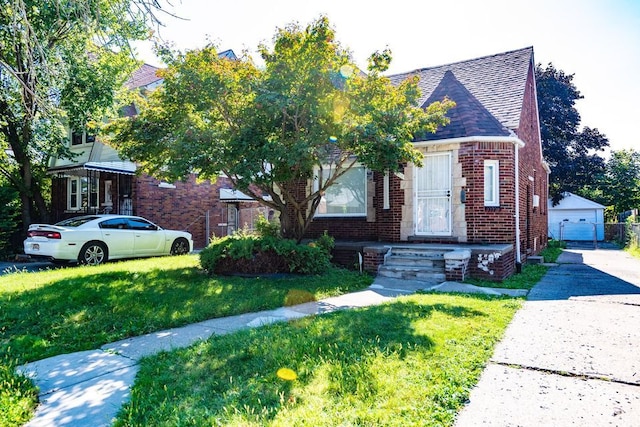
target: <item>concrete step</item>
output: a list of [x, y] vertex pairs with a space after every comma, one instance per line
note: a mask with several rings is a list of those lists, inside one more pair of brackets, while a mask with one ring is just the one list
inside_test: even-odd
[[392, 247], [391, 251], [390, 256], [397, 256], [418, 257], [426, 259], [432, 259], [436, 260], [440, 259], [444, 259], [444, 253], [447, 251], [441, 250], [425, 249], [421, 248], [403, 247]]
[[406, 255], [391, 255], [385, 260], [385, 265], [392, 266], [397, 266], [424, 267], [428, 268], [433, 267], [442, 268], [444, 271], [445, 262], [443, 258], [437, 258], [421, 256], [416, 256]]
[[435, 283], [445, 282], [446, 278], [444, 271], [444, 267], [417, 267], [399, 266], [383, 265], [379, 267], [378, 275], [397, 279], [414, 280]]

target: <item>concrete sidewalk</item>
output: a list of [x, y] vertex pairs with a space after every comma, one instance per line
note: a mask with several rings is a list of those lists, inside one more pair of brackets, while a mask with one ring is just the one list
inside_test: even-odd
[[456, 427], [479, 426], [640, 426], [640, 261], [619, 250], [565, 250], [559, 259], [559, 266], [551, 269], [531, 291], [523, 307], [515, 316], [470, 397], [470, 402], [458, 416]]
[[389, 301], [398, 296], [414, 293], [420, 290], [430, 290], [448, 292], [474, 292], [490, 294], [508, 293], [519, 297], [527, 292], [521, 291], [480, 288], [469, 285], [448, 282], [435, 286], [424, 283], [382, 278], [376, 278], [373, 284], [366, 290], [309, 303], [266, 311], [210, 320], [178, 328], [157, 332], [104, 345], [100, 349], [61, 355], [23, 365], [19, 371], [29, 376], [40, 389], [40, 404], [33, 419], [28, 423], [27, 427], [76, 426], [109, 426], [124, 402], [128, 401], [138, 368], [138, 362], [142, 357], [191, 345], [200, 340], [205, 340], [214, 335], [224, 335], [243, 329], [339, 310], [377, 305]]

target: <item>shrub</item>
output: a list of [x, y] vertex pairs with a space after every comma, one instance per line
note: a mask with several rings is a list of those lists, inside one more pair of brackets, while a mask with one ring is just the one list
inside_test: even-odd
[[213, 274], [257, 274], [280, 273], [320, 274], [330, 267], [330, 254], [325, 250], [326, 244], [320, 245], [299, 245], [295, 241], [271, 236], [261, 236], [239, 233], [234, 235], [212, 240], [211, 244], [200, 252], [200, 263], [203, 269]]
[[330, 255], [333, 250], [335, 246], [335, 239], [331, 236], [328, 235], [326, 230], [325, 230], [322, 236], [319, 237], [315, 242], [315, 244], [326, 252], [326, 253]]
[[280, 237], [280, 224], [276, 221], [271, 221], [267, 220], [264, 216], [259, 216], [255, 223], [255, 226], [257, 234], [262, 237], [272, 237], [276, 238]]

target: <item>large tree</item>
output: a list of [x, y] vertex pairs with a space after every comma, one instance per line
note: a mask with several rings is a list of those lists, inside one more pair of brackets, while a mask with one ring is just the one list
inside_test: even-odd
[[71, 156], [66, 148], [67, 128], [84, 131], [100, 118], [112, 104], [116, 92], [135, 65], [129, 46], [129, 40], [148, 38], [150, 24], [159, 23], [153, 13], [160, 10], [159, 0], [0, 0], [0, 172], [20, 195], [23, 228], [35, 220], [46, 220], [48, 215], [45, 197], [47, 161], [51, 155]]
[[550, 194], [555, 203], [560, 200], [563, 192], [570, 191], [576, 193], [587, 192], [594, 188], [604, 173], [605, 161], [599, 153], [609, 146], [608, 139], [595, 128], [585, 127], [579, 130], [581, 119], [575, 103], [583, 97], [573, 82], [574, 75], [565, 74], [562, 70], [557, 70], [550, 62], [545, 69], [539, 63], [536, 67], [536, 78], [541, 131], [544, 156], [551, 168], [550, 185]]
[[603, 192], [607, 205], [613, 206], [616, 215], [632, 209], [636, 209], [640, 208], [640, 152], [632, 149], [624, 150], [612, 151], [611, 156], [606, 165], [606, 171], [605, 178], [603, 182]]
[[340, 46], [326, 17], [322, 17], [304, 28], [293, 24], [277, 31], [272, 48], [263, 45], [259, 47], [264, 66], [258, 68], [248, 56], [235, 61], [219, 58], [214, 47], [174, 55], [163, 75], [165, 84], [153, 94], [139, 116], [119, 122], [112, 128], [114, 144], [128, 156], [137, 161], [151, 174], [168, 179], [177, 179], [194, 172], [203, 178], [224, 174], [240, 189], [280, 213], [280, 222], [283, 235], [301, 239], [314, 215], [324, 192], [358, 162], [374, 171], [396, 171], [406, 161], [420, 164], [421, 158], [410, 143], [415, 132], [435, 129], [446, 122], [445, 113], [451, 102], [435, 103], [425, 110], [416, 106], [419, 95], [416, 76], [396, 86], [380, 74], [388, 68], [391, 58], [389, 51], [371, 54], [367, 74], [357, 69], [348, 52]]

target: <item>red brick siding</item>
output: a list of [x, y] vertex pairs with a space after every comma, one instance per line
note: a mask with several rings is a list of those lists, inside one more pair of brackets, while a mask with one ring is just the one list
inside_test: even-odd
[[[469, 243], [513, 243], [515, 239], [515, 202], [514, 185], [515, 177], [514, 144], [507, 142], [473, 142], [462, 144], [459, 151], [459, 161], [462, 166], [462, 174], [466, 179], [466, 192], [465, 217], [467, 224], [467, 238]], [[484, 203], [484, 160], [499, 160], [499, 207], [487, 207]]]
[[[539, 133], [538, 111], [535, 96], [535, 84], [531, 65], [525, 90], [523, 106], [520, 119], [520, 125], [516, 131], [519, 138], [526, 143], [519, 153], [520, 175], [520, 199], [521, 251], [524, 263], [527, 255], [534, 255], [546, 246], [548, 221], [547, 212], [548, 177], [542, 163], [541, 143]], [[538, 208], [533, 207], [533, 194], [540, 196], [540, 204]], [[533, 178], [532, 182], [529, 177]]]
[[[184, 182], [174, 182], [175, 188], [159, 188], [160, 181], [146, 175], [142, 175], [134, 178], [133, 195], [134, 214], [144, 217], [161, 226], [170, 229], [185, 230], [193, 234], [194, 248], [201, 248], [207, 245], [210, 236], [206, 236], [206, 220], [207, 210], [209, 214], [210, 234], [226, 235], [226, 226], [217, 226], [227, 222], [227, 205], [220, 201], [220, 188], [232, 188], [230, 181], [225, 178], [220, 178], [214, 183], [207, 181], [198, 184], [194, 175]], [[243, 224], [241, 216], [239, 222], [241, 228]]]
[[475, 278], [493, 281], [501, 281], [512, 275], [515, 271], [515, 250], [510, 251], [505, 253], [501, 253], [500, 257], [496, 260], [487, 264], [485, 268], [481, 268], [482, 260], [486, 260], [491, 253], [491, 251], [479, 250], [472, 250], [472, 255], [469, 264], [469, 276]]

